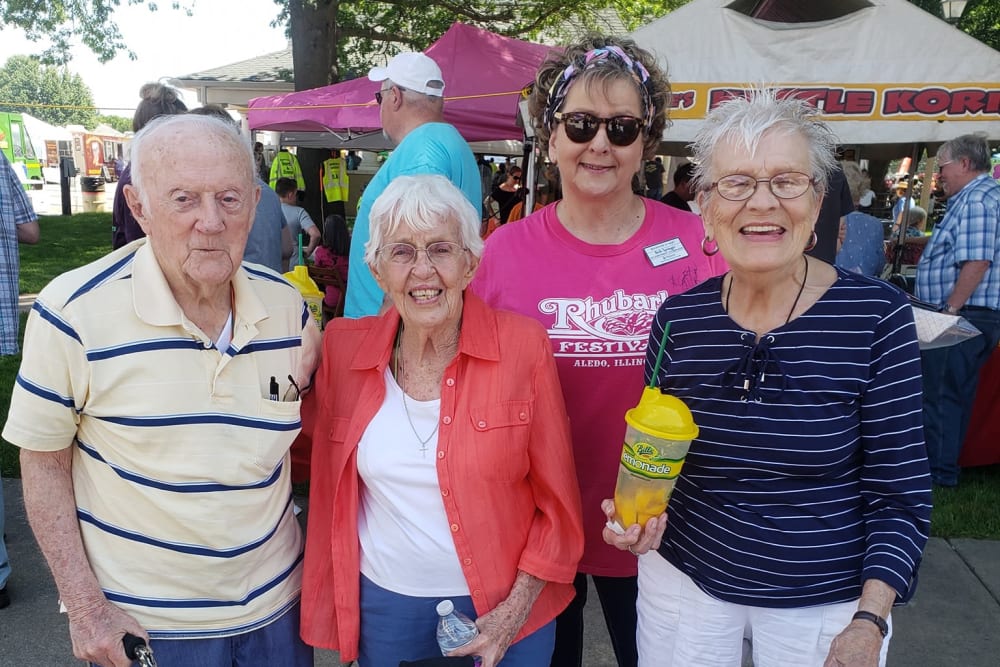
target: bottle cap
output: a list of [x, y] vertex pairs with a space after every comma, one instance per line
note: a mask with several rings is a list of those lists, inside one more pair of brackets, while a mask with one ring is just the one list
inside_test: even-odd
[[446, 616], [454, 611], [454, 606], [452, 601], [450, 599], [441, 601], [436, 607], [436, 610], [440, 617]]
[[671, 440], [693, 440], [698, 436], [699, 430], [693, 419], [691, 412], [681, 400], [668, 394], [663, 393], [656, 387], [645, 387], [638, 405], [626, 412], [625, 419], [628, 424], [644, 432], [662, 439]]

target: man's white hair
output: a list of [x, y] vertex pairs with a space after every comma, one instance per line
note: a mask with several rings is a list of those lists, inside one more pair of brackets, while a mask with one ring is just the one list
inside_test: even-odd
[[135, 135], [130, 144], [131, 172], [132, 183], [138, 192], [143, 205], [149, 205], [146, 191], [143, 187], [143, 179], [147, 169], [156, 169], [156, 163], [147, 164], [149, 150], [159, 142], [159, 135], [173, 133], [197, 133], [207, 139], [213, 138], [231, 146], [233, 154], [238, 157], [235, 166], [245, 172], [249, 183], [253, 183], [255, 179], [254, 159], [251, 146], [234, 125], [217, 118], [205, 115], [180, 114], [159, 116], [152, 120]]

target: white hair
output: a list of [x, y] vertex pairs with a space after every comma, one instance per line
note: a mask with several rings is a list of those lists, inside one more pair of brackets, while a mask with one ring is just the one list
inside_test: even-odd
[[156, 163], [144, 164], [152, 155], [147, 155], [160, 141], [159, 134], [180, 133], [188, 134], [197, 133], [207, 139], [215, 139], [230, 146], [237, 159], [235, 166], [245, 172], [249, 183], [254, 183], [255, 179], [254, 157], [250, 144], [233, 124], [212, 116], [202, 115], [182, 114], [178, 115], [164, 115], [154, 118], [135, 135], [130, 144], [131, 170], [132, 183], [145, 206], [149, 202], [142, 182], [147, 169], [156, 169]]
[[432, 231], [448, 221], [457, 221], [462, 245], [477, 259], [482, 255], [483, 241], [480, 235], [480, 213], [451, 181], [440, 175], [427, 174], [411, 176], [399, 176], [392, 181], [373, 203], [369, 213], [370, 238], [365, 247], [364, 261], [370, 266], [375, 264], [377, 253], [386, 238], [390, 237], [403, 225], [414, 231]]
[[711, 111], [689, 147], [697, 167], [694, 177], [696, 190], [707, 190], [713, 179], [727, 174], [715, 174], [713, 168], [714, 153], [720, 143], [727, 141], [743, 148], [752, 156], [764, 134], [771, 132], [802, 136], [808, 144], [810, 174], [815, 180], [817, 194], [826, 192], [826, 183], [836, 164], [835, 155], [836, 137], [826, 123], [820, 120], [820, 113], [815, 107], [800, 99], [792, 97], [779, 97], [777, 88], [754, 87], [749, 89], [746, 96], [730, 98]]

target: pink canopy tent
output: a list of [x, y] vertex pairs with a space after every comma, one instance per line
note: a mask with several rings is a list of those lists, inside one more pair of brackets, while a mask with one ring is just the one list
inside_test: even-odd
[[[517, 106], [523, 88], [532, 82], [536, 71], [551, 47], [501, 36], [479, 28], [455, 22], [445, 34], [424, 52], [441, 66], [446, 85], [444, 119], [455, 126], [466, 140], [472, 142], [522, 138], [522, 131], [516, 124]], [[250, 129], [291, 132], [333, 132], [346, 137], [381, 129], [379, 111], [373, 96], [380, 86], [365, 77], [310, 90], [253, 99], [249, 104], [248, 119]]]

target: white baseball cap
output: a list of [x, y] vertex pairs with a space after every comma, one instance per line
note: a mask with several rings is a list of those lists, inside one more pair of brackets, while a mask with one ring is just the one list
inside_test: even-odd
[[386, 66], [372, 68], [368, 74], [370, 81], [380, 82], [388, 79], [403, 88], [430, 96], [443, 96], [444, 82], [441, 70], [434, 60], [422, 53], [416, 52], [406, 52], [395, 55]]

